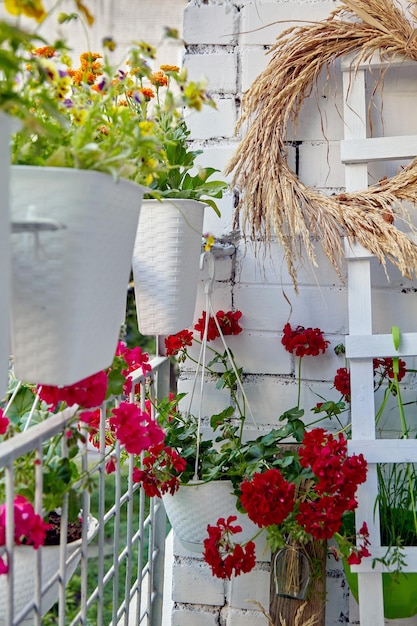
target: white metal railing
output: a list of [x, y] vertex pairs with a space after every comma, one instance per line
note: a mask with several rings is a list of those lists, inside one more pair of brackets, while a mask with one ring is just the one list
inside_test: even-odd
[[[14, 609], [14, 598], [19, 592], [19, 582], [15, 582], [14, 559], [15, 554], [13, 509], [14, 493], [14, 461], [27, 452], [35, 451], [37, 461], [35, 469], [36, 479], [35, 512], [42, 514], [42, 445], [52, 437], [64, 432], [73, 419], [74, 409], [67, 409], [0, 444], [0, 470], [4, 469], [6, 488], [7, 526], [6, 545], [0, 548], [0, 556], [6, 552], [9, 565], [9, 574], [0, 577], [6, 580], [6, 606], [4, 615], [0, 615], [0, 624], [6, 626], [25, 625], [42, 626], [42, 601], [49, 588], [57, 588], [58, 608], [56, 616], [46, 623], [62, 626], [90, 625], [105, 626], [127, 626], [131, 624], [147, 626], [161, 626], [162, 618], [166, 516], [159, 499], [147, 499], [142, 489], [132, 481], [133, 458], [130, 454], [123, 466], [119, 461], [123, 452], [118, 443], [110, 453], [116, 460], [114, 473], [107, 476], [105, 466], [109, 458], [109, 451], [105, 446], [105, 426], [106, 404], [101, 409], [100, 450], [92, 450], [86, 441], [80, 452], [82, 469], [97, 477], [97, 508], [92, 507], [89, 491], [83, 492], [83, 511], [90, 511], [99, 524], [90, 528], [91, 537], [87, 537], [87, 524], [83, 524], [83, 536], [76, 550], [69, 555], [66, 542], [66, 532], [62, 532], [56, 571], [47, 581], [41, 581], [42, 555], [46, 548], [34, 549], [37, 577], [33, 597], [17, 615]], [[151, 361], [152, 369], [145, 379], [140, 369], [131, 373], [132, 389], [129, 401], [135, 402], [134, 390], [136, 385], [140, 385], [142, 404], [146, 393], [161, 399], [169, 393], [170, 362], [164, 357], [156, 357]], [[70, 612], [67, 575], [70, 563], [78, 558], [80, 564], [77, 573], [77, 610]], [[62, 507], [61, 526], [65, 527], [68, 519], [66, 502]], [[96, 579], [91, 581], [92, 563], [95, 559]]]

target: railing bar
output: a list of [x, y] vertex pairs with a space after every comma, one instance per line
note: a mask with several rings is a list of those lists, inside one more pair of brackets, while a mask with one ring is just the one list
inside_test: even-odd
[[37, 424], [24, 433], [18, 433], [11, 438], [1, 443], [0, 450], [0, 467], [6, 465], [20, 456], [42, 446], [43, 441], [59, 433], [71, 420], [77, 409], [76, 404], [49, 418], [44, 422]]
[[[132, 557], [133, 551], [132, 547], [133, 525], [133, 481], [132, 477], [133, 473], [134, 459], [133, 455], [129, 455], [128, 462], [128, 490], [129, 498], [127, 502], [127, 546], [125, 547], [127, 559], [126, 557], [125, 588], [125, 592], [124, 601], [127, 605], [125, 617], [125, 624], [128, 624], [129, 618], [129, 604], [128, 606], [129, 593], [128, 595], [132, 573]], [[132, 394], [133, 392], [133, 384], [132, 386]]]
[[[104, 578], [104, 550], [103, 552], [105, 526], [103, 521], [105, 513], [105, 465], [106, 429], [107, 403], [103, 402], [100, 412], [100, 424], [99, 428], [100, 446], [99, 444], [100, 463], [98, 471], [99, 477], [99, 515], [98, 552], [98, 591], [97, 614], [97, 626], [103, 626], [103, 610], [104, 588], [103, 580]], [[86, 573], [86, 581], [87, 579], [87, 571]]]
[[[117, 621], [118, 591], [119, 577], [119, 562], [117, 557], [120, 543], [120, 511], [121, 489], [121, 472], [120, 463], [117, 463], [117, 467], [115, 479], [115, 502], [114, 531], [113, 554], [113, 563], [117, 563], [117, 567], [114, 568], [113, 587], [113, 597], [112, 620], [115, 625]], [[117, 459], [120, 459], [120, 443], [117, 441], [115, 450]]]

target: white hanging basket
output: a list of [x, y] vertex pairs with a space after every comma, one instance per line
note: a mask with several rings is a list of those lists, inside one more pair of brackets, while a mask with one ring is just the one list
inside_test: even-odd
[[213, 481], [206, 483], [182, 485], [174, 495], [164, 494], [162, 498], [167, 515], [175, 534], [186, 549], [195, 552], [202, 553], [204, 549], [203, 540], [208, 537], [207, 530], [207, 524], [215, 525], [220, 517], [227, 519], [231, 515], [237, 515], [237, 521], [233, 523], [242, 526], [242, 532], [236, 535], [236, 541], [240, 543], [250, 540], [260, 529], [244, 514], [239, 513], [236, 508], [236, 497], [233, 493], [233, 484], [228, 480], [222, 481]]
[[135, 288], [135, 296], [139, 330], [144, 335], [165, 335], [174, 334], [191, 325], [193, 321], [198, 282], [204, 212], [205, 204], [199, 201], [182, 199], [164, 199], [160, 202], [156, 200], [143, 200], [132, 263]]
[[[22, 612], [28, 604], [34, 601], [35, 597], [36, 567], [37, 551], [31, 546], [16, 546], [14, 550], [14, 582], [13, 586], [14, 598], [14, 619]], [[46, 586], [59, 569], [59, 545], [39, 547], [42, 551], [41, 580], [42, 589]], [[73, 575], [81, 558], [81, 549], [82, 539], [67, 544], [67, 565], [65, 571], [65, 583], [67, 583]], [[41, 598], [41, 612], [42, 616], [46, 614], [58, 600], [59, 592], [59, 584], [56, 580]], [[7, 575], [0, 575], [0, 626], [6, 626], [6, 610], [8, 598]], [[88, 525], [87, 542], [91, 541], [98, 527], [98, 520], [90, 515]], [[19, 623], [25, 626], [33, 626], [35, 614], [33, 610], [24, 620]]]
[[10, 296], [10, 219], [9, 200], [10, 178], [10, 136], [17, 128], [19, 124], [16, 120], [0, 112], [0, 187], [1, 191], [0, 198], [0, 291], [2, 295], [0, 306], [0, 398], [2, 398], [7, 388], [10, 347], [9, 318]]
[[114, 355], [121, 326], [125, 318], [126, 297], [136, 230], [144, 188], [132, 182], [124, 180], [114, 181], [112, 177], [101, 172], [61, 168], [13, 166], [11, 182], [11, 207], [14, 233], [12, 237], [12, 348], [16, 376], [24, 381], [49, 385], [69, 385], [110, 366]]

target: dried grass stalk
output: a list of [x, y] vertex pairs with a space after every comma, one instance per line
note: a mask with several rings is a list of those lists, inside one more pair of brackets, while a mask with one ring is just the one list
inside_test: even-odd
[[[303, 621], [303, 614], [306, 607], [308, 603], [306, 601], [298, 608], [295, 614], [293, 626], [315, 626], [319, 618], [316, 614], [307, 619], [307, 621]], [[268, 621], [268, 626], [274, 626], [274, 623], [271, 617], [265, 610], [260, 603], [252, 600], [248, 601], [256, 606], [265, 617]], [[280, 616], [280, 626], [287, 626], [287, 621]]]
[[273, 231], [284, 248], [286, 260], [295, 288], [297, 284], [295, 261], [301, 258], [302, 243], [310, 261], [317, 266], [312, 239], [318, 241], [340, 277], [340, 265], [343, 253], [341, 235], [345, 235], [349, 241], [356, 240], [376, 256], [384, 267], [388, 259], [409, 279], [417, 270], [417, 246], [392, 223], [394, 216], [414, 231], [406, 204], [415, 202], [417, 187], [417, 157], [397, 175], [359, 192], [328, 196], [303, 184], [288, 165], [286, 144], [288, 122], [296, 123], [304, 99], [313, 92], [319, 74], [339, 57], [348, 53], [356, 53], [353, 72], [376, 53], [388, 61], [398, 54], [417, 62], [417, 38], [412, 23], [398, 6], [391, 0], [343, 0], [338, 8], [324, 21], [290, 28], [280, 35], [270, 52], [272, 57], [267, 67], [254, 82], [243, 98], [242, 113], [237, 129], [248, 123], [248, 131], [228, 165], [226, 173], [234, 172], [232, 184], [242, 192], [235, 214], [235, 225], [239, 225], [256, 240], [259, 236], [269, 242]]

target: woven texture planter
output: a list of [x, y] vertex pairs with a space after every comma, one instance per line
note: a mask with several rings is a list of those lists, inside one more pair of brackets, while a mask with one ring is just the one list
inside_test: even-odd
[[242, 527], [242, 533], [236, 535], [236, 541], [243, 542], [250, 540], [260, 529], [249, 519], [247, 515], [241, 514], [235, 509], [236, 497], [233, 493], [233, 487], [231, 481], [226, 480], [190, 485], [182, 485], [174, 495], [164, 494], [163, 501], [168, 518], [175, 533], [182, 545], [187, 549], [194, 552], [202, 553], [204, 548], [203, 543], [207, 536], [207, 524], [215, 525], [219, 517], [226, 518], [231, 515], [236, 515], [238, 519], [235, 523]]
[[1, 330], [0, 339], [0, 397], [3, 397], [7, 387], [10, 345], [9, 324], [10, 290], [10, 218], [9, 199], [10, 177], [10, 135], [16, 130], [18, 125], [17, 120], [7, 116], [0, 112], [0, 187], [1, 191], [0, 198], [0, 291], [2, 295], [0, 305], [0, 326]]
[[19, 231], [12, 235], [12, 346], [16, 376], [24, 381], [52, 385], [69, 385], [109, 366], [114, 356], [121, 325], [125, 318], [126, 298], [135, 236], [144, 188], [126, 180], [115, 181], [108, 175], [99, 172], [60, 168], [12, 166], [11, 201], [12, 218]]
[[167, 335], [176, 333], [192, 324], [194, 315], [198, 282], [204, 212], [205, 204], [197, 201], [179, 199], [171, 200], [165, 199], [161, 202], [154, 200], [143, 200], [136, 240], [132, 266], [134, 278], [136, 306], [139, 330], [144, 335]]
[[[14, 550], [14, 619], [18, 616], [30, 602], [34, 601], [35, 593], [36, 569], [37, 551], [30, 546], [16, 546]], [[44, 546], [39, 550], [42, 550], [41, 583], [43, 588], [56, 574], [59, 566], [59, 554], [60, 546]], [[76, 569], [81, 557], [81, 539], [67, 544], [67, 562], [73, 554], [74, 556], [65, 569], [65, 582], [69, 581]], [[58, 581], [55, 581], [42, 598], [41, 605], [42, 616], [49, 611], [58, 599], [59, 591]], [[6, 626], [6, 615], [8, 584], [6, 575], [1, 575], [0, 580], [0, 626]], [[87, 542], [92, 539], [98, 527], [98, 521], [90, 516], [88, 525]], [[33, 611], [20, 623], [26, 626], [33, 626], [35, 615]]]

